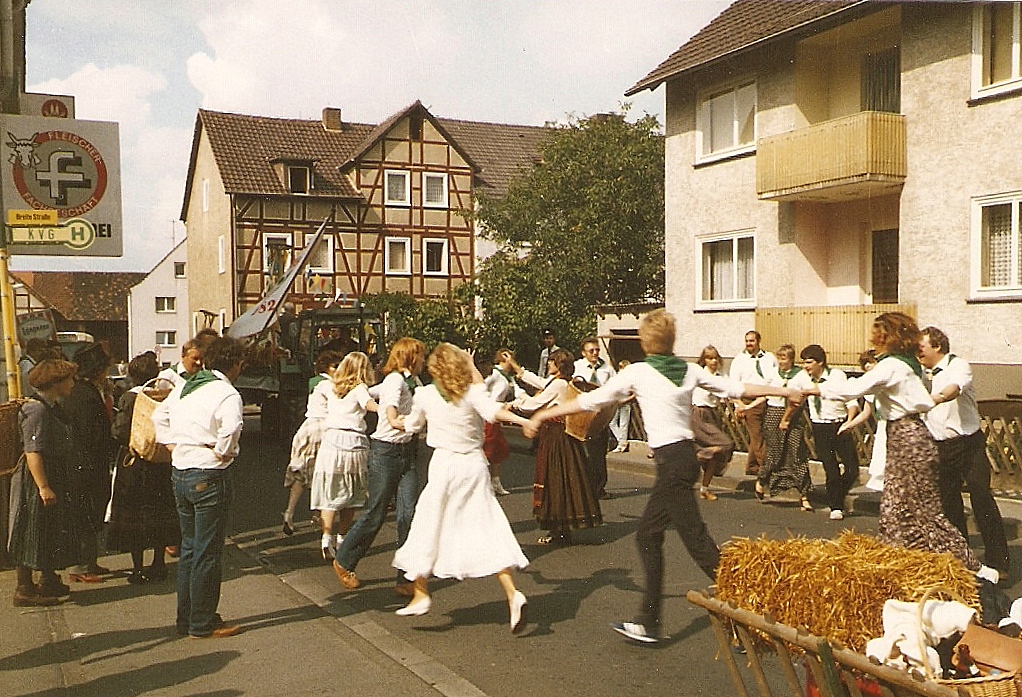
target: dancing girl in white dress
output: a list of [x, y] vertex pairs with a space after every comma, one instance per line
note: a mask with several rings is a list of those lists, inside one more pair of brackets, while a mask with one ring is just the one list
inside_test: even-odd
[[511, 632], [518, 633], [525, 625], [526, 597], [513, 585], [512, 568], [525, 568], [528, 562], [492, 489], [487, 460], [483, 452], [484, 421], [502, 421], [523, 424], [528, 422], [488, 396], [482, 378], [468, 353], [451, 344], [441, 343], [428, 358], [427, 367], [434, 383], [416, 390], [411, 414], [404, 418], [403, 426], [409, 432], [418, 432], [428, 423], [427, 443], [435, 449], [430, 463], [428, 483], [420, 495], [407, 541], [396, 553], [393, 565], [405, 571], [407, 578], [414, 581], [414, 596], [407, 606], [397, 611], [398, 615], [422, 615], [429, 611], [431, 602], [426, 580], [431, 576], [462, 579], [497, 575], [509, 603]]

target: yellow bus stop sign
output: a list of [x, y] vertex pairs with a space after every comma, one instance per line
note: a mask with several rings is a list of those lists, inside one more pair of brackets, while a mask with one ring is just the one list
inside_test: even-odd
[[58, 222], [57, 210], [41, 210], [33, 209], [19, 210], [11, 209], [7, 211], [7, 224], [12, 227], [17, 226], [56, 226]]

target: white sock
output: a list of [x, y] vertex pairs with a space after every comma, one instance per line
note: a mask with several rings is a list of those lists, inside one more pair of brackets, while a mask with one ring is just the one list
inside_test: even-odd
[[321, 547], [328, 547], [332, 545], [334, 537], [333, 535], [325, 532], [322, 536]]

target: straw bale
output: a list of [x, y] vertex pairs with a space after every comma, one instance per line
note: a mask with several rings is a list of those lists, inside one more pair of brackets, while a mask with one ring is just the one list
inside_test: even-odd
[[882, 608], [887, 599], [915, 602], [931, 587], [940, 584], [953, 590], [979, 611], [979, 603], [974, 574], [952, 555], [891, 547], [870, 536], [846, 531], [833, 540], [795, 537], [783, 540], [735, 538], [723, 548], [717, 578], [717, 597], [759, 614], [770, 613], [777, 622], [795, 627], [806, 627], [810, 633], [835, 640], [862, 653], [868, 640], [883, 635]]

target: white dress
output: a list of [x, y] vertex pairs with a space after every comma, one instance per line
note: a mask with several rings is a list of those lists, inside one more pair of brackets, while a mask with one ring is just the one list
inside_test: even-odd
[[325, 411], [322, 415], [323, 433], [313, 472], [310, 507], [317, 510], [335, 510], [361, 506], [365, 503], [368, 476], [366, 464], [369, 444], [365, 424], [366, 404], [372, 399], [365, 384], [360, 384], [342, 398], [337, 396], [330, 381], [322, 381], [313, 391], [324, 396]]
[[488, 576], [510, 567], [524, 568], [529, 563], [515, 537], [510, 524], [492, 489], [487, 461], [482, 450], [484, 419], [492, 422], [502, 405], [489, 398], [483, 384], [474, 384], [458, 403], [447, 402], [433, 384], [416, 390], [412, 410], [405, 420], [405, 430], [418, 431], [428, 422], [427, 443], [435, 450], [430, 462], [428, 483], [420, 495], [406, 542], [396, 553], [392, 566], [405, 571], [406, 577], [475, 578]]

